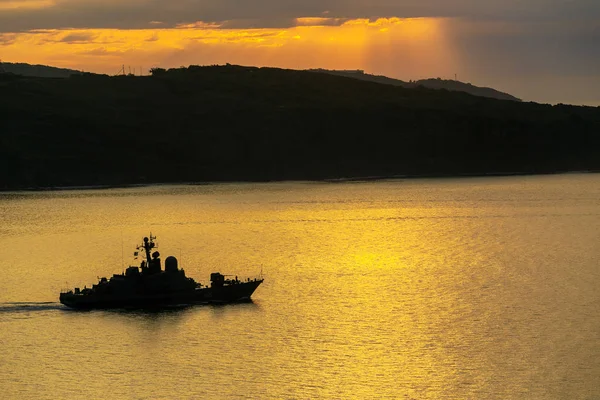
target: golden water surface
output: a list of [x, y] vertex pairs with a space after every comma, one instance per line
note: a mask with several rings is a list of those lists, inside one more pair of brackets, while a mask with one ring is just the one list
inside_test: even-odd
[[[330, 183], [231, 184], [8, 193], [0, 194], [0, 399], [230, 399], [397, 398], [424, 399], [587, 399], [600, 398], [600, 175], [591, 174], [557, 176]], [[211, 272], [266, 277], [249, 304], [195, 307], [161, 312], [123, 311], [70, 312], [56, 301], [61, 288], [96, 284], [98, 277], [121, 273], [132, 260], [133, 247], [151, 232], [156, 235], [162, 257], [175, 255], [188, 275], [206, 284]]]

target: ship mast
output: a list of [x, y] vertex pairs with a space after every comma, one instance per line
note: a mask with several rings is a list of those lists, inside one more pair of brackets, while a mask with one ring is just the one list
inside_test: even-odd
[[150, 233], [150, 237], [144, 237], [142, 245], [138, 246], [138, 250], [143, 247], [146, 257], [146, 265], [150, 273], [156, 272], [160, 272], [161, 268], [160, 263], [160, 259], [158, 258], [160, 255], [157, 250], [151, 256], [151, 250], [159, 246], [153, 241], [157, 238]]
[[152, 239], [154, 239], [151, 235], [149, 240], [148, 236], [143, 238], [143, 243], [141, 247], [143, 247], [145, 251], [146, 257], [147, 265], [150, 265], [151, 260], [151, 256], [150, 251], [155, 245]]

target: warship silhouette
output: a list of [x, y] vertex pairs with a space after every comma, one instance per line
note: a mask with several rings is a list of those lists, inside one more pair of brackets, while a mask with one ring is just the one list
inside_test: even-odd
[[264, 279], [258, 278], [238, 280], [237, 275], [233, 280], [218, 272], [210, 274], [210, 286], [206, 286], [185, 275], [184, 270], [179, 268], [177, 259], [172, 256], [166, 258], [164, 271], [161, 267], [160, 253], [157, 251], [151, 252], [157, 245], [155, 241], [156, 237], [151, 235], [143, 238], [143, 243], [136, 248], [144, 251], [146, 260], [141, 262], [141, 267], [131, 266], [127, 268], [123, 274], [115, 274], [109, 279], [103, 277], [90, 288], [68, 290], [60, 293], [60, 302], [69, 307], [80, 309], [139, 308], [153, 308], [170, 306], [215, 303], [226, 303], [250, 301], [251, 296]]

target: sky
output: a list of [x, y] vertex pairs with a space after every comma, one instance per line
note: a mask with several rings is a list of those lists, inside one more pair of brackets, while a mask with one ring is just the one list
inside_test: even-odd
[[117, 74], [124, 64], [126, 72], [147, 74], [151, 67], [167, 68], [192, 65], [232, 64], [300, 69], [315, 68], [361, 70], [407, 81], [428, 78], [458, 79], [479, 86], [492, 87], [529, 101], [600, 106], [600, 0], [193, 0], [0, 0], [0, 61], [41, 64], [107, 74]]

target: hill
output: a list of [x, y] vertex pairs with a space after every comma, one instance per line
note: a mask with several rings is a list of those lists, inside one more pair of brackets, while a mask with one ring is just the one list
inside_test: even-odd
[[409, 88], [416, 88], [420, 86], [432, 89], [466, 92], [473, 95], [503, 100], [518, 101], [522, 100], [513, 96], [491, 88], [475, 86], [469, 83], [464, 83], [456, 80], [428, 79], [407, 82], [400, 80], [391, 78], [384, 76], [367, 74], [360, 70], [337, 70], [313, 69], [308, 71], [325, 73], [353, 78], [367, 81]]
[[153, 76], [108, 76], [84, 74], [62, 79], [32, 78], [6, 74], [0, 75], [0, 189], [56, 186], [201, 181], [250, 181], [403, 175], [414, 176], [478, 174], [544, 173], [576, 170], [600, 170], [600, 108], [546, 105], [495, 100], [457, 92], [386, 85], [338, 76], [301, 71], [233, 66], [212, 66], [153, 71]]
[[79, 71], [42, 65], [34, 65], [23, 63], [14, 63], [0, 62], [0, 73], [2, 72], [31, 77], [63, 78], [67, 78], [76, 74], [81, 74], [81, 72]]
[[476, 96], [492, 98], [502, 100], [516, 101], [520, 102], [522, 100], [509, 94], [496, 90], [492, 88], [475, 86], [469, 83], [465, 83], [454, 80], [445, 80], [438, 78], [434, 79], [425, 79], [411, 82], [404, 87], [413, 87], [423, 86], [432, 89], [443, 89], [451, 91], [462, 91]]

